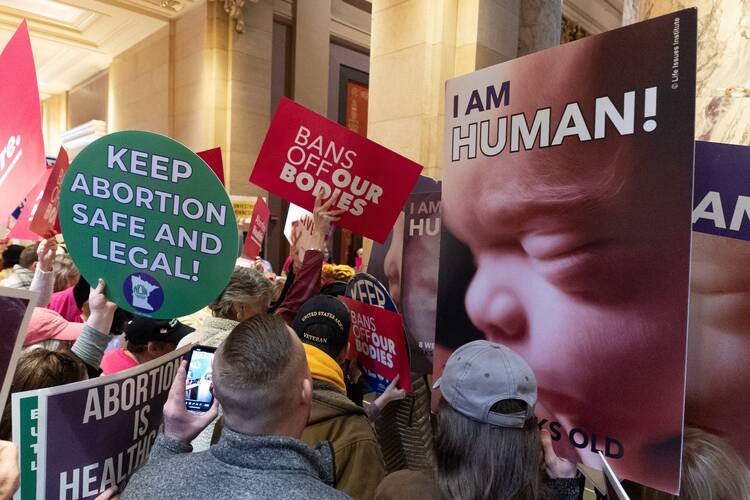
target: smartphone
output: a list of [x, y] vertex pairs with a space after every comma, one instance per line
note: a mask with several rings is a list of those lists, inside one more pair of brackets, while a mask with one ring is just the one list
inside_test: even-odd
[[185, 400], [186, 409], [195, 412], [204, 412], [209, 410], [212, 406], [214, 397], [212, 383], [212, 363], [216, 348], [202, 345], [197, 345], [191, 350], [188, 364], [186, 381]]

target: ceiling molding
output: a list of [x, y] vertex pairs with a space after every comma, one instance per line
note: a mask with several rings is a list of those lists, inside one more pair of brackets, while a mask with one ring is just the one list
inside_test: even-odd
[[205, 0], [181, 0], [186, 6], [179, 13], [150, 2], [159, 2], [163, 0], [39, 0], [0, 0], [0, 47], [7, 43], [23, 19], [27, 19], [41, 96], [46, 96], [67, 91], [109, 67], [113, 58], [157, 31], [167, 26], [171, 19], [198, 5], [205, 4]]
[[574, 22], [591, 34], [596, 34], [620, 27], [622, 24], [622, 18], [623, 0], [563, 0], [562, 5], [562, 12], [563, 16]]

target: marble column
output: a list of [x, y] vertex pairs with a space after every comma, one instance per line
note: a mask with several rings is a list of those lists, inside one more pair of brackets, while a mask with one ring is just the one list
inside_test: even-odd
[[330, 47], [331, 0], [297, 0], [295, 5], [294, 48], [294, 99], [301, 104], [325, 116], [328, 108], [328, 86]]
[[750, 0], [639, 0], [639, 19], [647, 19], [688, 7], [698, 7], [698, 31], [699, 35], [697, 69], [696, 106], [696, 139], [745, 145], [750, 145], [750, 41]]
[[518, 45], [518, 57], [558, 45], [560, 40], [562, 9], [562, 3], [557, 0], [525, 0], [521, 2]]
[[[373, 0], [368, 123], [368, 137], [423, 165], [425, 175], [440, 179], [443, 133], [445, 80], [517, 57], [520, 38], [533, 41], [534, 37], [519, 37], [522, 0], [409, 0], [398, 2], [386, 0]], [[554, 32], [559, 36], [559, 15]], [[538, 0], [552, 4], [555, 0]]]

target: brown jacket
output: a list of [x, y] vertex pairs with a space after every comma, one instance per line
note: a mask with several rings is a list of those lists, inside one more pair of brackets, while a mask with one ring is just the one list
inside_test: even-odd
[[335, 487], [358, 500], [374, 500], [375, 490], [386, 474], [385, 466], [375, 433], [363, 409], [351, 401], [333, 385], [314, 380], [313, 403], [310, 418], [301, 439], [312, 446], [327, 439], [333, 445], [336, 480]]

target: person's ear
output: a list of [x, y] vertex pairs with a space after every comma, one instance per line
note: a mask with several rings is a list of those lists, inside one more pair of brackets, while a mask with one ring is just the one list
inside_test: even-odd
[[311, 379], [306, 377], [304, 378], [302, 383], [301, 400], [304, 406], [312, 406], [312, 400], [313, 390], [312, 386]]
[[240, 321], [243, 319], [244, 315], [244, 311], [245, 307], [244, 304], [238, 303], [236, 302], [232, 304], [232, 310], [234, 311], [236, 320]]
[[156, 342], [152, 341], [148, 341], [146, 346], [147, 350], [148, 353], [152, 356], [158, 356], [159, 354], [159, 347]]
[[38, 263], [38, 261], [34, 261], [31, 266], [31, 271], [34, 271], [35, 273]]

